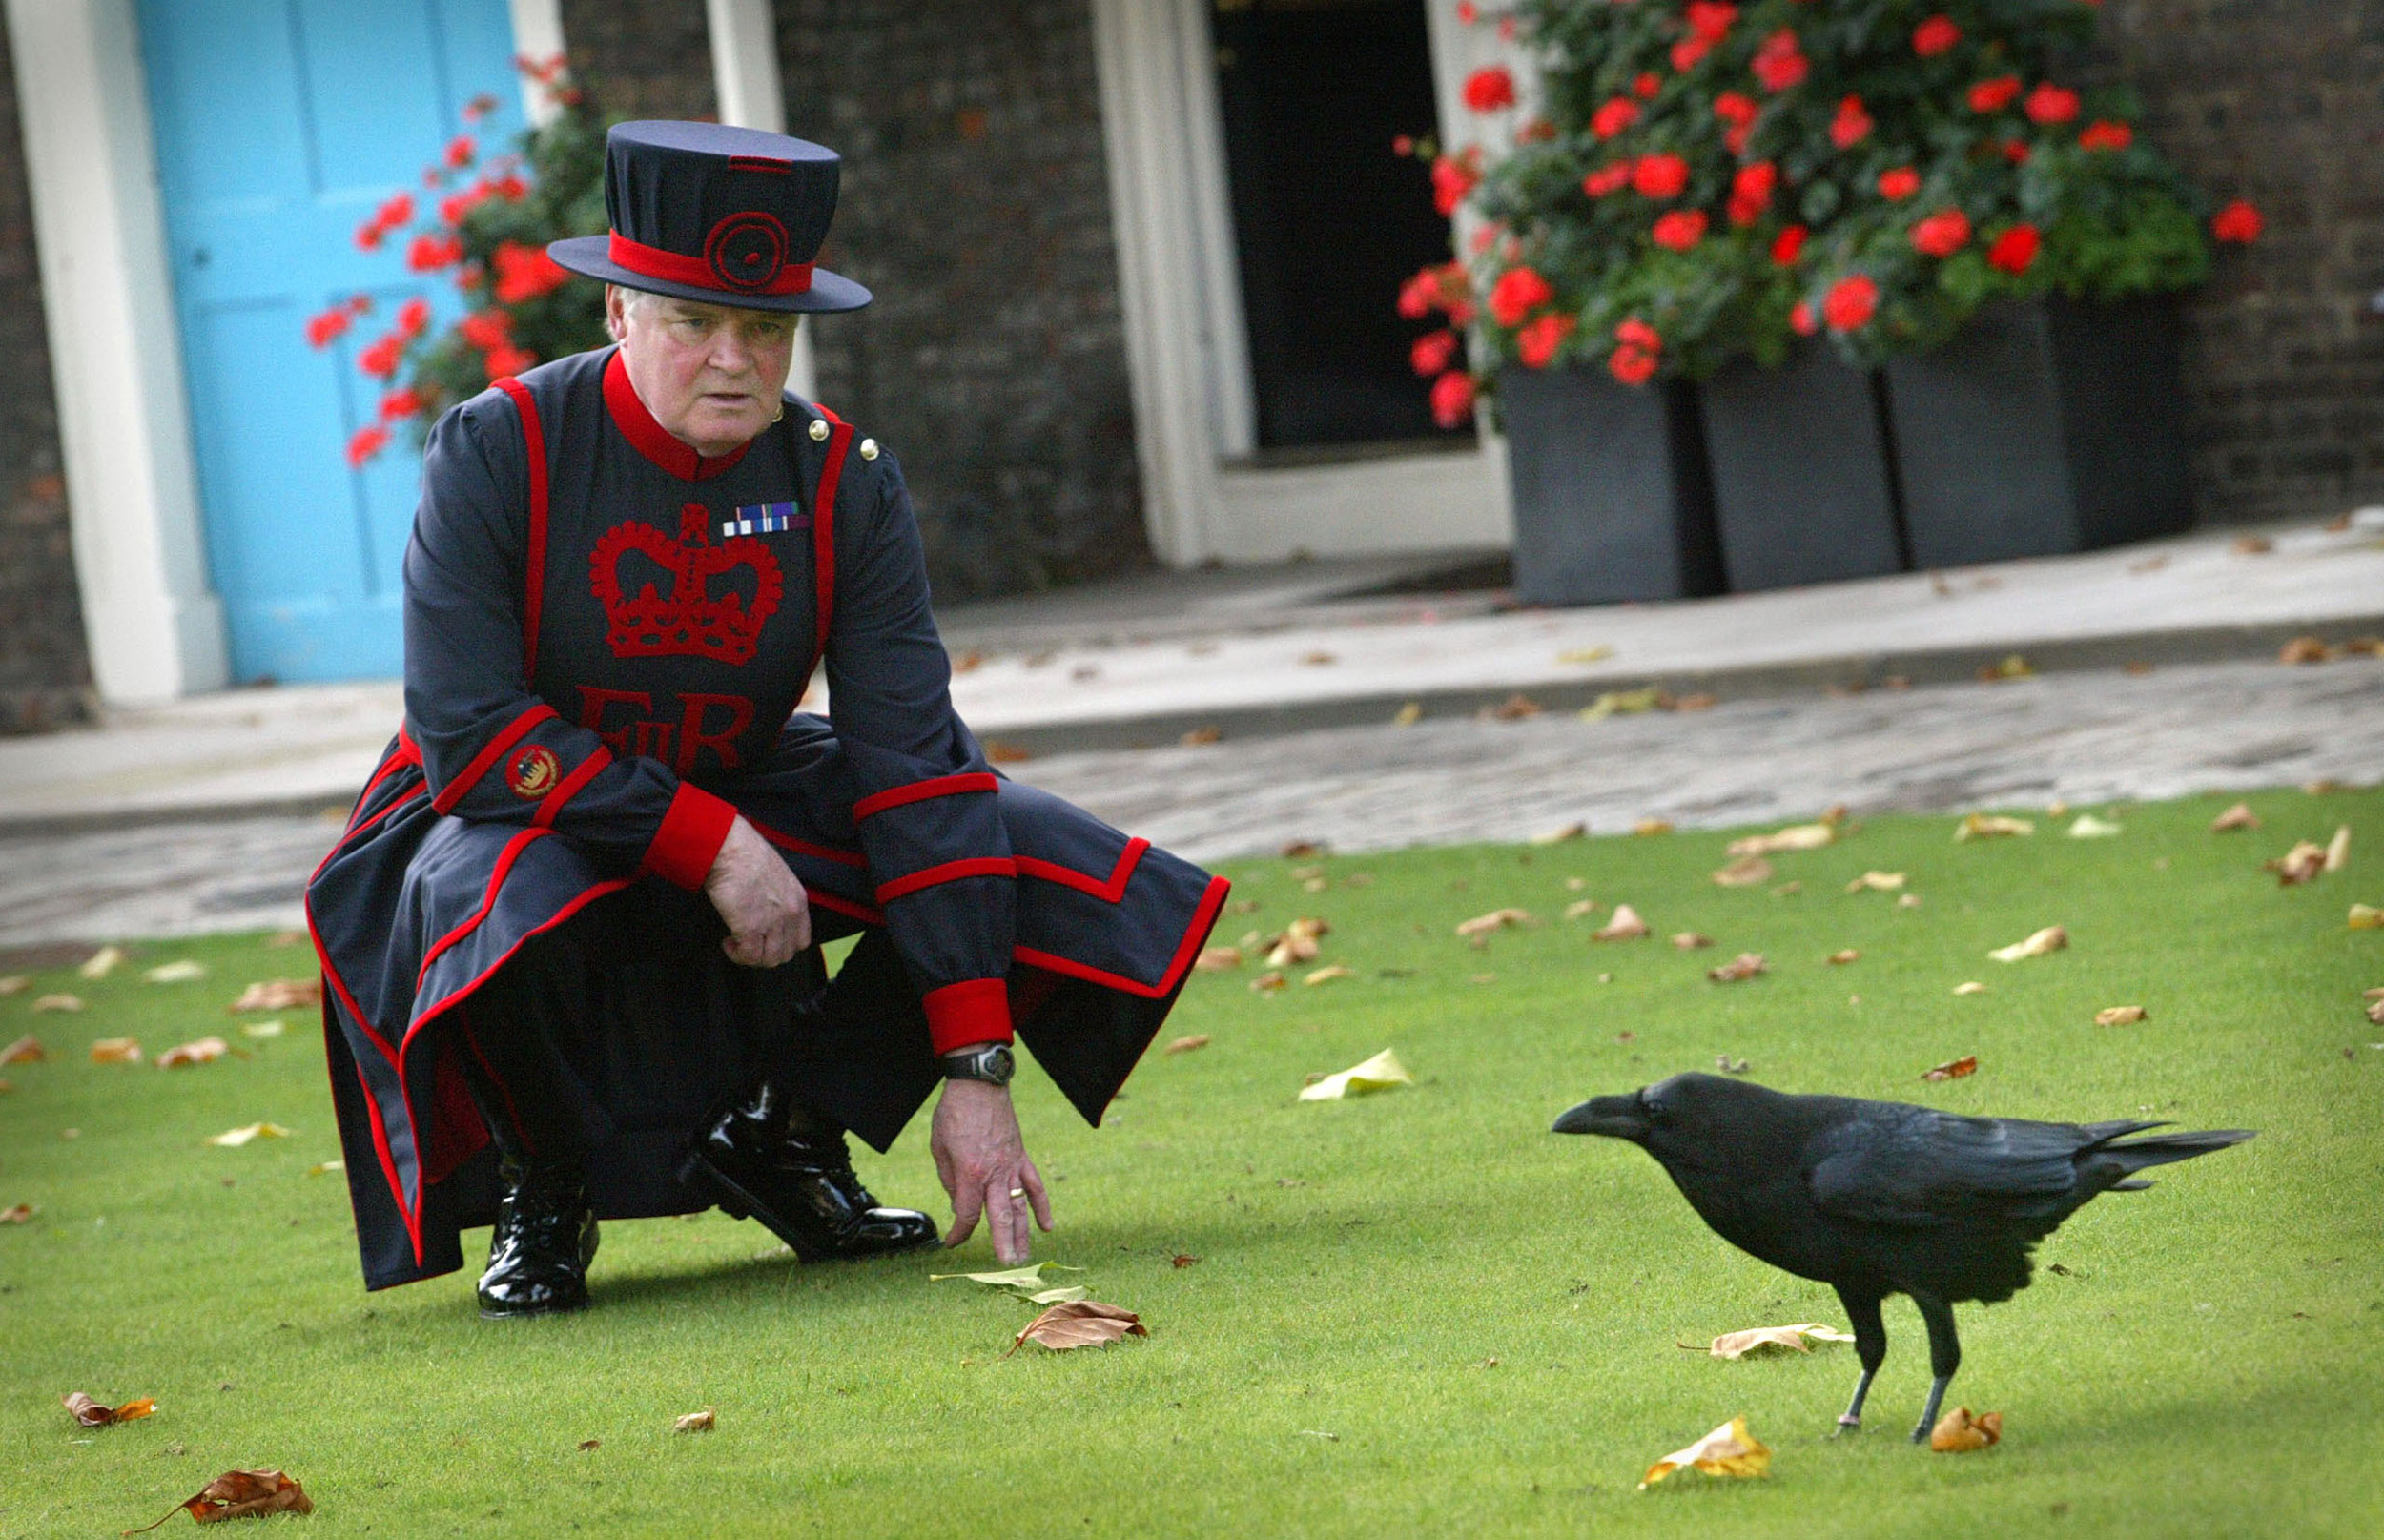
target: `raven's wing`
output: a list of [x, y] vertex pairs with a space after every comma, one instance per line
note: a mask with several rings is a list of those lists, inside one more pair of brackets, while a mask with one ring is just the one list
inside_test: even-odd
[[1805, 1180], [1816, 1206], [1836, 1217], [1874, 1223], [1924, 1227], [1987, 1216], [2057, 1220], [2074, 1205], [2077, 1151], [2125, 1130], [2118, 1125], [2077, 1125], [1953, 1116], [1916, 1106], [1872, 1103], [1819, 1129], [1805, 1147]]

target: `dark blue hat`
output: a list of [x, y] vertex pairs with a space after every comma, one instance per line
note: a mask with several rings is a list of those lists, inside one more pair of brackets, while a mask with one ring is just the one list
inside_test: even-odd
[[832, 312], [857, 309], [872, 301], [868, 288], [812, 264], [834, 213], [841, 165], [835, 152], [793, 137], [712, 124], [657, 120], [625, 122], [610, 128], [606, 145], [606, 203], [610, 235], [556, 240], [546, 248], [553, 260], [575, 273], [631, 288], [687, 299], [779, 312]]

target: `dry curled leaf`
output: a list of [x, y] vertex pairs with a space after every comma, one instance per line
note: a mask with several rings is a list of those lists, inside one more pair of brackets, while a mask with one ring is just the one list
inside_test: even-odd
[[1955, 987], [1952, 992], [1957, 996], [1981, 995], [1987, 992], [1988, 987], [1983, 981], [1964, 981]]
[[1677, 950], [1695, 950], [1710, 947], [1716, 944], [1711, 936], [1696, 932], [1680, 932], [1671, 936], [1671, 944]]
[[271, 1122], [258, 1122], [233, 1129], [210, 1138], [204, 1142], [222, 1147], [240, 1147], [259, 1138], [282, 1138], [290, 1136], [290, 1130]]
[[117, 1063], [139, 1063], [144, 1056], [136, 1039], [126, 1037], [108, 1037], [94, 1040], [89, 1050], [91, 1062], [95, 1064]]
[[2148, 1020], [2148, 1013], [2144, 1007], [2136, 1005], [2122, 1005], [2105, 1008], [2097, 1012], [2094, 1018], [2095, 1024], [2102, 1026], [2114, 1026], [2139, 1023]]
[[713, 1407], [708, 1407], [700, 1410], [683, 1415], [675, 1419], [672, 1426], [672, 1432], [679, 1433], [709, 1432], [715, 1429], [715, 1412]]
[[1494, 708], [1488, 708], [1485, 714], [1495, 720], [1517, 720], [1532, 717], [1541, 713], [1542, 708], [1534, 701], [1520, 692], [1514, 692]]
[[1322, 843], [1304, 839], [1295, 839], [1284, 845], [1279, 852], [1283, 858], [1296, 860], [1308, 858], [1326, 853], [1329, 847]]
[[1211, 724], [1189, 729], [1181, 736], [1179, 742], [1182, 747], [1205, 747], [1221, 742], [1223, 735], [1221, 729]]
[[1916, 909], [1922, 907], [1923, 901], [1918, 893], [1906, 893], [1899, 895], [1895, 904], [1898, 909]]
[[2296, 842], [2284, 856], [2263, 862], [2263, 868], [2275, 873], [2280, 886], [2307, 884], [2326, 869], [2327, 852], [2326, 849], [2307, 840]]
[[315, 1507], [295, 1479], [277, 1469], [235, 1469], [222, 1474], [150, 1526], [121, 1532], [127, 1536], [154, 1530], [171, 1518], [173, 1511], [186, 1510], [200, 1524], [285, 1512], [306, 1514], [313, 1512]]
[[1456, 935], [1469, 938], [1478, 937], [1508, 927], [1531, 924], [1531, 916], [1528, 912], [1518, 908], [1502, 908], [1460, 922], [1453, 931]]
[[1589, 705], [1575, 713], [1584, 722], [1597, 722], [1613, 715], [1634, 714], [1669, 708], [1673, 704], [1671, 695], [1658, 687], [1652, 686], [1631, 690], [1602, 692]]
[[2326, 848], [2322, 870], [2331, 873], [2343, 870], [2347, 865], [2351, 840], [2351, 828], [2347, 825], [2338, 827]]
[[2326, 642], [2317, 637], [2305, 635], [2291, 640], [2280, 648], [2278, 659], [2280, 663], [2290, 665], [2323, 664], [2333, 655], [2333, 651]]
[[1194, 964], [1196, 971], [1206, 972], [1229, 971], [1240, 968], [1244, 960], [1241, 948], [1234, 946], [1211, 946], [1202, 949]]
[[1992, 960], [2008, 963], [2044, 955], [2067, 948], [2069, 941], [2065, 928], [2056, 925], [2040, 929], [2019, 942], [1991, 951], [1988, 955]]
[[1092, 1299], [1059, 1303], [1039, 1314], [1017, 1334], [1004, 1359], [1031, 1341], [1055, 1351], [1092, 1346], [1104, 1346], [1128, 1335], [1149, 1335], [1137, 1314]]
[[2353, 903], [2348, 913], [2348, 928], [2354, 930], [2384, 929], [2384, 909], [2360, 903]]
[[86, 1393], [74, 1392], [62, 1397], [62, 1404], [82, 1427], [92, 1427], [142, 1419], [153, 1415], [155, 1409], [154, 1398], [136, 1398], [113, 1407], [99, 1403]]
[[1652, 837], [1671, 833], [1675, 826], [1669, 820], [1658, 818], [1647, 818], [1635, 821], [1633, 830], [1634, 836]]
[[1585, 898], [1570, 903], [1563, 913], [1563, 916], [1567, 921], [1575, 920], [1593, 914], [1601, 907], [1595, 900]]
[[0, 996], [13, 996], [29, 988], [31, 981], [30, 976], [25, 975], [0, 975]]
[[[1994, 683], [2031, 676], [2036, 671], [2022, 654], [2008, 654], [1997, 664], [1981, 666], [1975, 672], [1980, 682]], [[1980, 585], [1992, 585], [1983, 579]]]
[[172, 1068], [210, 1062], [231, 1052], [228, 1043], [219, 1037], [211, 1036], [188, 1043], [177, 1045], [158, 1057], [157, 1063], [159, 1068]]
[[1587, 833], [1586, 824], [1580, 821], [1574, 821], [1531, 836], [1529, 843], [1535, 846], [1549, 846], [1585, 838]]
[[1718, 704], [1718, 696], [1711, 692], [1699, 691], [1680, 697], [1675, 702], [1675, 709], [1681, 712], [1693, 713], [1711, 709]]
[[581, 1441], [576, 1448], [583, 1452], [590, 1451], [601, 1448], [601, 1439], [590, 1438]]
[[1766, 1473], [1772, 1451], [1753, 1436], [1743, 1416], [1735, 1418], [1690, 1446], [1666, 1456], [1651, 1467], [1639, 1484], [1641, 1490], [1678, 1470], [1691, 1468], [1711, 1475], [1740, 1478], [1759, 1477]]
[[1745, 981], [1769, 971], [1763, 955], [1752, 953], [1743, 953], [1731, 960], [1708, 971], [1708, 978], [1716, 982]]
[[0, 1211], [0, 1223], [10, 1223], [20, 1224], [28, 1222], [36, 1211], [30, 1203], [19, 1202]]
[[2003, 1422], [2002, 1413], [1989, 1412], [1974, 1416], [1966, 1407], [1958, 1407], [1943, 1416], [1931, 1431], [1929, 1448], [1938, 1452], [1971, 1452], [1991, 1447], [2000, 1441]]
[[1769, 881], [1776, 874], [1774, 866], [1760, 855], [1741, 855], [1712, 873], [1712, 881], [1718, 886], [1737, 888], [1756, 886]]
[[1260, 975], [1251, 981], [1249, 987], [1253, 992], [1270, 995], [1280, 992], [1287, 986], [1287, 976], [1281, 970], [1271, 970]]
[[[1806, 1339], [1825, 1343], [1852, 1343], [1855, 1337], [1819, 1324], [1808, 1323], [1779, 1326], [1752, 1328], [1716, 1336], [1706, 1350], [1715, 1358], [1734, 1361], [1774, 1349], [1808, 1353], [1812, 1350]], [[1688, 1350], [1698, 1350], [1693, 1345], [1679, 1344]]]
[[2225, 832], [2261, 828], [2261, 821], [2246, 803], [2238, 802], [2218, 815], [2209, 826], [2212, 832]]
[[1734, 841], [1727, 847], [1726, 853], [1734, 857], [1756, 856], [1820, 849], [1834, 842], [1839, 833], [1837, 825], [1830, 823], [1810, 823], [1788, 827], [1768, 834], [1747, 836]]
[[104, 978], [126, 960], [126, 955], [118, 946], [107, 945], [98, 949], [77, 968], [78, 975], [85, 979], [95, 980]]
[[2009, 816], [1973, 813], [1962, 818], [1953, 836], [1957, 843], [1989, 838], [2033, 835], [2035, 826], [2031, 821]]
[[1978, 1066], [1978, 1057], [1972, 1055], [1938, 1065], [1924, 1072], [1920, 1078], [1925, 1081], [1940, 1082], [1967, 1077], [1976, 1073]]
[[1845, 892], [1852, 894], [1866, 891], [1897, 891], [1903, 888], [1908, 876], [1902, 872], [1890, 873], [1876, 871], [1868, 871], [1848, 883]]
[[193, 959], [185, 958], [146, 970], [143, 976], [152, 983], [165, 984], [195, 981], [207, 976], [208, 971], [204, 965]]
[[2066, 832], [2069, 838], [2092, 838], [2114, 837], [2124, 833], [2124, 825], [2099, 818], [2090, 813], [2082, 813], [2072, 823]]
[[1178, 1253], [1171, 1256], [1171, 1263], [1174, 1267], [1180, 1269], [1199, 1263], [1202, 1260], [1200, 1256], [1184, 1253]]
[[1339, 1099], [1375, 1093], [1413, 1083], [1413, 1078], [1391, 1049], [1387, 1049], [1350, 1069], [1321, 1077], [1308, 1083], [1298, 1096], [1301, 1100]]
[[1196, 1051], [1208, 1045], [1212, 1039], [1207, 1034], [1194, 1034], [1173, 1039], [1165, 1045], [1163, 1052], [1168, 1055], [1178, 1055]]
[[47, 1057], [47, 1050], [32, 1035], [27, 1035], [0, 1048], [0, 1066], [22, 1062], [39, 1062]]
[[227, 1009], [233, 1013], [289, 1010], [320, 1004], [320, 977], [299, 979], [281, 978], [252, 982]]
[[1303, 987], [1314, 987], [1339, 980], [1355, 976], [1355, 971], [1345, 965], [1336, 964], [1311, 971], [1302, 978]]
[[1280, 934], [1268, 943], [1267, 966], [1280, 969], [1294, 963], [1313, 960], [1319, 953], [1321, 938], [1331, 931], [1328, 923], [1320, 917], [1301, 916], [1293, 919]]
[[1408, 701], [1392, 717], [1392, 725], [1403, 728], [1413, 726], [1423, 718], [1424, 712], [1420, 703]]
[[2234, 553], [2242, 555], [2267, 554], [2273, 550], [2273, 543], [2269, 537], [2253, 534], [2247, 534], [2238, 537], [2233, 541], [2230, 547]]
[[30, 1009], [36, 1013], [78, 1013], [85, 1009], [85, 1003], [79, 996], [70, 994], [54, 993], [39, 996], [31, 1003]]
[[1593, 934], [1593, 940], [1611, 941], [1643, 938], [1652, 934], [1652, 929], [1639, 915], [1632, 906], [1627, 904], [1617, 904], [1608, 923]]

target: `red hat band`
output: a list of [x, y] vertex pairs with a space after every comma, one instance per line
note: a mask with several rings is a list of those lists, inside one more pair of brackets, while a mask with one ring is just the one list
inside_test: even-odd
[[693, 257], [639, 243], [614, 232], [608, 236], [607, 256], [619, 267], [654, 279], [703, 288], [724, 287], [739, 293], [776, 296], [807, 293], [812, 286], [813, 263], [786, 263], [787, 237], [782, 224], [767, 213], [748, 212], [730, 215], [716, 223], [706, 241], [706, 257]]

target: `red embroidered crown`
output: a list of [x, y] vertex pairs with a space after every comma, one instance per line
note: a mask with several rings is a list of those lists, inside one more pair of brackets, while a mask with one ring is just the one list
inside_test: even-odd
[[[764, 542], [749, 537], [732, 538], [717, 547], [710, 544], [709, 511], [698, 503], [684, 508], [679, 537], [675, 543], [643, 522], [627, 521], [604, 534], [591, 554], [591, 586], [607, 613], [607, 643], [617, 657], [695, 655], [740, 666], [753, 659], [765, 622], [776, 610], [784, 590], [777, 561]], [[652, 583], [644, 584], [634, 598], [624, 598], [619, 582], [619, 562], [629, 552], [641, 553], [671, 573], [672, 589], [666, 599]], [[709, 591], [710, 581], [742, 565], [753, 568], [757, 586], [750, 606], [733, 590], [714, 598]]]

